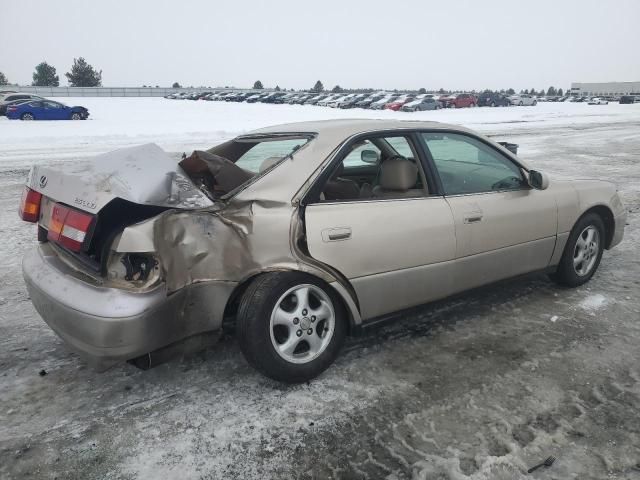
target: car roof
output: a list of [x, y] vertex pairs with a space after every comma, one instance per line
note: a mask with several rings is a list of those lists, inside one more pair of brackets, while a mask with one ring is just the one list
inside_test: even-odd
[[242, 136], [290, 133], [314, 133], [322, 136], [333, 137], [338, 141], [357, 134], [398, 129], [443, 129], [450, 130], [468, 131], [466, 128], [454, 125], [431, 121], [398, 120], [390, 119], [333, 119], [331, 120], [309, 121], [277, 125], [259, 129], [249, 132]]

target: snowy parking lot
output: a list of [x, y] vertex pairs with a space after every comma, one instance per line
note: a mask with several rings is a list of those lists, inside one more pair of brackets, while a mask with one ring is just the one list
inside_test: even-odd
[[[640, 479], [640, 162], [640, 104], [591, 106], [581, 103], [541, 103], [534, 107], [480, 108], [409, 113], [385, 111], [340, 110], [321, 107], [167, 100], [159, 98], [64, 98], [63, 103], [88, 107], [91, 117], [85, 122], [28, 122], [0, 120], [0, 226], [5, 238], [0, 252], [0, 478], [73, 479], [240, 478], [447, 479]], [[354, 117], [424, 119], [460, 124], [519, 145], [519, 157], [554, 178], [599, 178], [616, 182], [629, 213], [624, 242], [605, 254], [596, 276], [582, 288], [562, 289], [541, 275], [523, 277], [413, 310], [392, 324], [349, 340], [337, 362], [318, 379], [301, 386], [284, 386], [261, 377], [245, 361], [231, 336], [205, 351], [142, 372], [127, 363], [100, 374], [91, 369], [46, 326], [32, 307], [22, 280], [20, 263], [23, 252], [36, 244], [35, 228], [17, 218], [18, 203], [29, 165], [78, 161], [116, 148], [153, 142], [176, 156], [210, 146], [254, 128], [293, 121]], [[527, 476], [526, 469], [552, 455], [558, 458], [551, 467]]]

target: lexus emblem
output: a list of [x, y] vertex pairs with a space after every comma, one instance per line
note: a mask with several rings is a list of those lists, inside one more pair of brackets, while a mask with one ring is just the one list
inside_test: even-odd
[[42, 188], [46, 187], [48, 180], [46, 176], [44, 175], [42, 175], [39, 180], [39, 184], [40, 188]]

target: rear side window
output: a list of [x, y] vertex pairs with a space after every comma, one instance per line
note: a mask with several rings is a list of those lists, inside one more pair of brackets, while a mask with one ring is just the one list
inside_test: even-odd
[[520, 168], [509, 159], [480, 141], [468, 136], [451, 133], [423, 133], [422, 136], [438, 170], [446, 195], [455, 195], [479, 193], [527, 188]]

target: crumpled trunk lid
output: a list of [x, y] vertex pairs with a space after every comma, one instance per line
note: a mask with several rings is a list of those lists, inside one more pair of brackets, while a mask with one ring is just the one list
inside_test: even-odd
[[211, 206], [214, 202], [199, 190], [180, 166], [177, 160], [173, 159], [156, 144], [147, 144], [118, 150], [100, 155], [91, 160], [72, 165], [54, 166], [33, 166], [27, 181], [27, 186], [58, 202], [95, 214], [113, 200], [117, 198], [141, 205], [181, 209], [193, 209]]
[[75, 259], [77, 268], [97, 274], [104, 273], [111, 243], [118, 234], [127, 227], [155, 216], [169, 209], [187, 210], [209, 207], [214, 204], [189, 178], [176, 159], [172, 158], [154, 143], [118, 150], [98, 156], [91, 160], [72, 165], [54, 166], [36, 166], [32, 168], [26, 186], [43, 194], [39, 230], [39, 239], [48, 239], [52, 212], [55, 204], [62, 204], [92, 214], [94, 218], [80, 252], [66, 252]]

